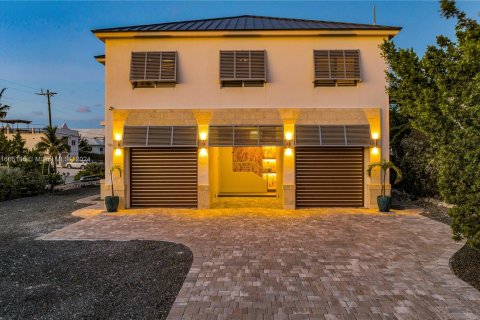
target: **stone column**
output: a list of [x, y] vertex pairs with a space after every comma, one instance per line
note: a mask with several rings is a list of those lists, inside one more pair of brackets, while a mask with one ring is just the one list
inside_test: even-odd
[[198, 127], [199, 150], [198, 155], [198, 209], [205, 209], [210, 207], [210, 196], [209, 173], [209, 152], [207, 144], [209, 140], [201, 140], [205, 137], [208, 137], [208, 124], [199, 124]]
[[294, 136], [294, 123], [284, 123], [284, 138], [291, 138], [292, 145], [290, 147], [286, 146], [284, 147], [283, 156], [283, 186], [282, 184], [283, 192], [283, 205], [284, 209], [295, 209], [295, 154], [293, 146]]

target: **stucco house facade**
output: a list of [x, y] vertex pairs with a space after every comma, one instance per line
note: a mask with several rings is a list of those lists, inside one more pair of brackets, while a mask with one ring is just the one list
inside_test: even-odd
[[[105, 67], [105, 157], [107, 173], [111, 165], [119, 165], [125, 173], [114, 178], [114, 187], [121, 200], [120, 207], [190, 207], [207, 208], [220, 197], [235, 196], [274, 196], [285, 209], [316, 207], [374, 207], [380, 190], [378, 173], [370, 178], [365, 173], [368, 163], [389, 158], [388, 97], [386, 93], [385, 63], [378, 45], [400, 32], [399, 27], [252, 16], [232, 17], [95, 30], [94, 34], [105, 43], [105, 55], [96, 57]], [[108, 194], [110, 186], [107, 178], [102, 187], [102, 195]]]

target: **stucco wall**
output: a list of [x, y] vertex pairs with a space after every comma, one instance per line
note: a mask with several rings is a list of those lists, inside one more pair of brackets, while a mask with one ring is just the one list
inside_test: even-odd
[[[352, 107], [382, 106], [386, 104], [384, 61], [380, 55], [379, 44], [383, 41], [383, 37], [248, 37], [174, 38], [106, 39], [106, 106], [131, 109], [154, 108], [231, 108], [248, 107], [252, 108], [329, 107], [347, 108]], [[219, 50], [241, 50], [267, 50], [267, 71], [268, 83], [262, 88], [221, 88], [219, 81]], [[358, 87], [313, 87], [313, 49], [359, 49], [362, 81]], [[129, 79], [131, 51], [178, 51], [178, 85], [174, 88], [142, 88], [132, 89]]]

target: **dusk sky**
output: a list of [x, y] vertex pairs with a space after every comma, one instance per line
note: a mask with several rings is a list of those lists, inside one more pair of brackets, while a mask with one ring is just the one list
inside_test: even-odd
[[[454, 22], [440, 18], [438, 1], [357, 1], [353, 2], [341, 1], [332, 2], [316, 1], [259, 1], [255, 2], [237, 1], [196, 2], [177, 1], [173, 2], [0, 2], [0, 88], [8, 88], [1, 102], [12, 106], [7, 118], [32, 120], [32, 126], [44, 126], [48, 123], [46, 98], [34, 94], [42, 88], [52, 90], [58, 93], [53, 99], [53, 122], [58, 125], [65, 122], [72, 128], [91, 128], [100, 127], [104, 112], [104, 67], [93, 59], [94, 55], [103, 54], [103, 43], [92, 35], [90, 29], [229, 16], [248, 14], [362, 23], [372, 23], [372, 6], [376, 4], [377, 24], [400, 26], [404, 28], [394, 40], [399, 47], [411, 47], [422, 55], [426, 46], [434, 42], [436, 35], [443, 34], [452, 37], [454, 33]], [[459, 7], [471, 17], [477, 18], [480, 11], [480, 1], [458, 2]]]

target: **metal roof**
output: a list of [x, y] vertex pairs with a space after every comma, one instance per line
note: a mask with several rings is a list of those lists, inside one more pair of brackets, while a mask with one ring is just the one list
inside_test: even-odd
[[365, 24], [350, 23], [286, 18], [246, 15], [239, 16], [207, 19], [164, 23], [101, 29], [91, 30], [95, 33], [104, 32], [147, 32], [170, 31], [247, 31], [262, 30], [266, 31], [281, 30], [377, 30], [401, 30], [402, 27]]

